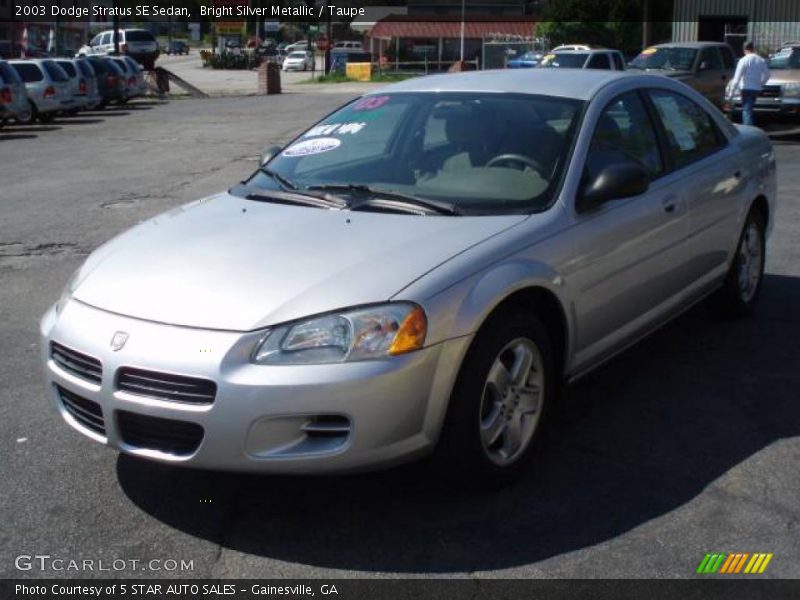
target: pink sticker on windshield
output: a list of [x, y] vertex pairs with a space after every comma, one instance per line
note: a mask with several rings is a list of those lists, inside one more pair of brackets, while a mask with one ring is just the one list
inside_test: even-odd
[[391, 96], [382, 95], [384, 96], [369, 96], [361, 99], [353, 105], [353, 110], [364, 111], [374, 110], [382, 106], [388, 102]]

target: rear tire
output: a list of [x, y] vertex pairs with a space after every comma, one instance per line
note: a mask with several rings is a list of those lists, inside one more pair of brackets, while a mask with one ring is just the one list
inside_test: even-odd
[[443, 477], [468, 488], [494, 488], [511, 483], [531, 457], [542, 430], [557, 385], [551, 340], [545, 327], [537, 317], [519, 310], [490, 319], [477, 334], [462, 364], [451, 397], [441, 436], [434, 455], [434, 464]]
[[39, 113], [37, 116], [39, 121], [43, 124], [47, 124], [52, 122], [55, 118], [55, 113], [49, 112], [51, 113]]
[[27, 118], [22, 118], [18, 117], [16, 122], [22, 125], [32, 125], [35, 121], [37, 117], [38, 113], [35, 105], [33, 101], [29, 100], [30, 110], [28, 114]]
[[724, 315], [732, 317], [742, 317], [752, 313], [759, 298], [763, 277], [765, 261], [765, 240], [766, 226], [764, 218], [760, 211], [751, 207], [738, 242], [733, 261], [723, 286], [716, 294], [715, 299], [718, 308]]

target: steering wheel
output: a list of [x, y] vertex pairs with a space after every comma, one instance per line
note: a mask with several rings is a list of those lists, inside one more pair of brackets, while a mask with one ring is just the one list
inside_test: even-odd
[[503, 163], [516, 163], [531, 167], [539, 173], [542, 174], [546, 172], [544, 166], [535, 159], [524, 155], [513, 153], [509, 153], [496, 156], [487, 162], [485, 166], [488, 167]]

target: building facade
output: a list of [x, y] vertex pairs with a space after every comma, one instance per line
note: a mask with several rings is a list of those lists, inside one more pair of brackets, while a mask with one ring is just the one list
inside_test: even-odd
[[673, 17], [673, 41], [727, 41], [740, 54], [743, 43], [747, 40], [752, 40], [760, 52], [769, 53], [774, 51], [786, 42], [800, 40], [800, 0], [674, 0]]

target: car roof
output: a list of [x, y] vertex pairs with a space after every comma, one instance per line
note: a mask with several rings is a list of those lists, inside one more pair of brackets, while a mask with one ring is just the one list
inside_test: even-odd
[[721, 42], [700, 41], [696, 42], [673, 42], [658, 44], [650, 47], [662, 48], [677, 47], [693, 48], [718, 47], [724, 46], [729, 47], [728, 43]]
[[625, 77], [645, 77], [655, 82], [664, 81], [662, 76], [620, 71], [585, 69], [532, 69], [521, 72], [517, 70], [498, 69], [418, 77], [390, 85], [370, 93], [419, 92], [475, 92], [537, 94], [586, 100], [592, 98], [596, 91], [610, 82]]
[[599, 53], [618, 52], [615, 50], [604, 48], [594, 48], [586, 50], [558, 50], [551, 52], [552, 54], [565, 55], [583, 55]]

